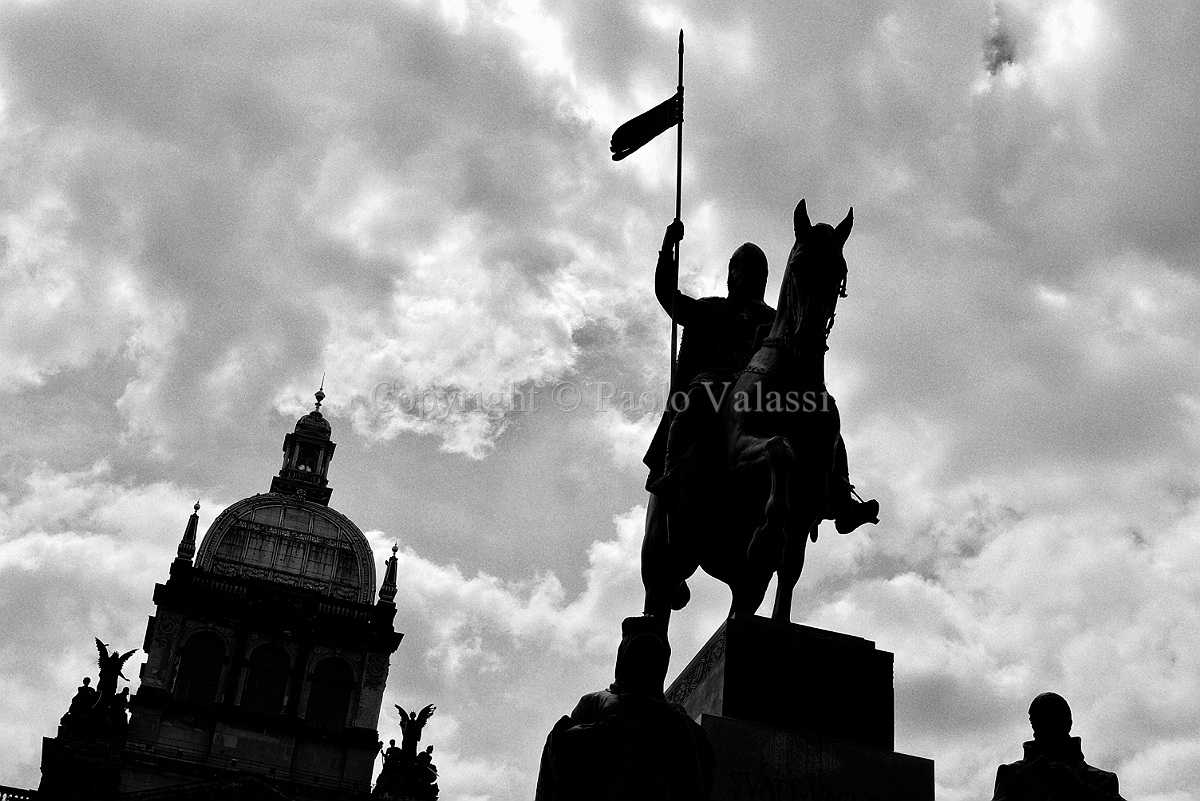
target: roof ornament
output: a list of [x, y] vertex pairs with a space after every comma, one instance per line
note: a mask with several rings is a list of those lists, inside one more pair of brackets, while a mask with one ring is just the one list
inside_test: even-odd
[[177, 560], [185, 561], [190, 563], [196, 551], [196, 537], [198, 525], [198, 513], [200, 506], [198, 499], [194, 506], [194, 510], [187, 523], [183, 537], [178, 547], [177, 554]]
[[398, 550], [398, 544], [394, 544], [392, 550], [392, 555], [385, 563], [385, 575], [379, 591], [379, 598], [381, 602], [393, 603], [397, 592], [397, 586], [396, 582], [397, 574], [397, 559], [396, 554]]
[[319, 390], [315, 393], [316, 403], [316, 411], [319, 413], [322, 402], [326, 396], [323, 390], [323, 385], [325, 374], [323, 372]]

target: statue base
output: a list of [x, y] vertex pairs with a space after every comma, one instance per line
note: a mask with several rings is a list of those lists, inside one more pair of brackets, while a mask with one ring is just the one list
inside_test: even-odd
[[111, 797], [118, 794], [122, 764], [123, 740], [103, 737], [92, 737], [64, 731], [61, 725], [56, 738], [43, 737], [41, 768], [42, 776], [38, 791], [40, 797], [68, 801]]
[[735, 616], [724, 622], [666, 692], [668, 700], [679, 703], [703, 726], [716, 754], [713, 800], [762, 798], [797, 799], [817, 798], [876, 799], [880, 801], [932, 801], [934, 794], [933, 761], [894, 752], [892, 653], [878, 650], [869, 640], [796, 624], [782, 624], [754, 616]]

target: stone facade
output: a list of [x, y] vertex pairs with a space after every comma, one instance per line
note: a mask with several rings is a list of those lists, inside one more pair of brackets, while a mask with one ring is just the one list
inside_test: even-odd
[[[319, 408], [302, 418], [285, 440], [283, 467], [268, 492], [240, 500], [219, 514], [200, 543], [196, 542], [197, 513], [191, 516], [167, 581], [154, 587], [155, 614], [149, 618], [142, 648], [148, 654], [130, 708], [129, 725], [119, 738], [101, 743], [61, 735], [44, 743], [42, 788], [62, 798], [90, 798], [112, 793], [190, 792], [189, 788], [216, 786], [248, 773], [292, 798], [317, 800], [362, 798], [369, 792], [379, 739], [377, 730], [390, 659], [404, 636], [394, 630], [395, 555], [377, 597], [373, 556], [364, 534], [347, 518], [327, 505], [332, 492], [325, 477], [334, 447]], [[89, 770], [86, 786], [79, 781], [78, 766]]]

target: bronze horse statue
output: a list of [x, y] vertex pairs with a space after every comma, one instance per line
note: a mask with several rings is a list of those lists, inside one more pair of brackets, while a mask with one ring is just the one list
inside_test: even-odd
[[773, 573], [779, 575], [772, 620], [789, 622], [793, 591], [803, 569], [807, 540], [816, 540], [818, 523], [826, 516], [828, 489], [840, 436], [840, 413], [825, 387], [824, 358], [838, 298], [844, 296], [847, 265], [841, 252], [853, 225], [853, 209], [838, 226], [810, 222], [803, 199], [794, 210], [795, 241], [785, 269], [773, 326], [731, 386], [711, 392], [720, 402], [714, 423], [682, 462], [678, 490], [672, 499], [651, 495], [641, 556], [646, 614], [668, 618], [672, 609], [681, 609], [689, 597], [686, 581], [698, 567], [731, 587], [731, 613], [753, 614], [761, 604]]

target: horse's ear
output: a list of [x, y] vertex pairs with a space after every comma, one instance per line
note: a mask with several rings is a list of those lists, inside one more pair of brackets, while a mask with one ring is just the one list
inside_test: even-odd
[[797, 238], [807, 235], [811, 229], [811, 223], [809, 219], [806, 207], [806, 202], [803, 198], [798, 204], [794, 213], [794, 227]]
[[853, 209], [851, 207], [847, 215], [841, 223], [836, 227], [835, 231], [843, 247], [849, 236], [853, 223]]

